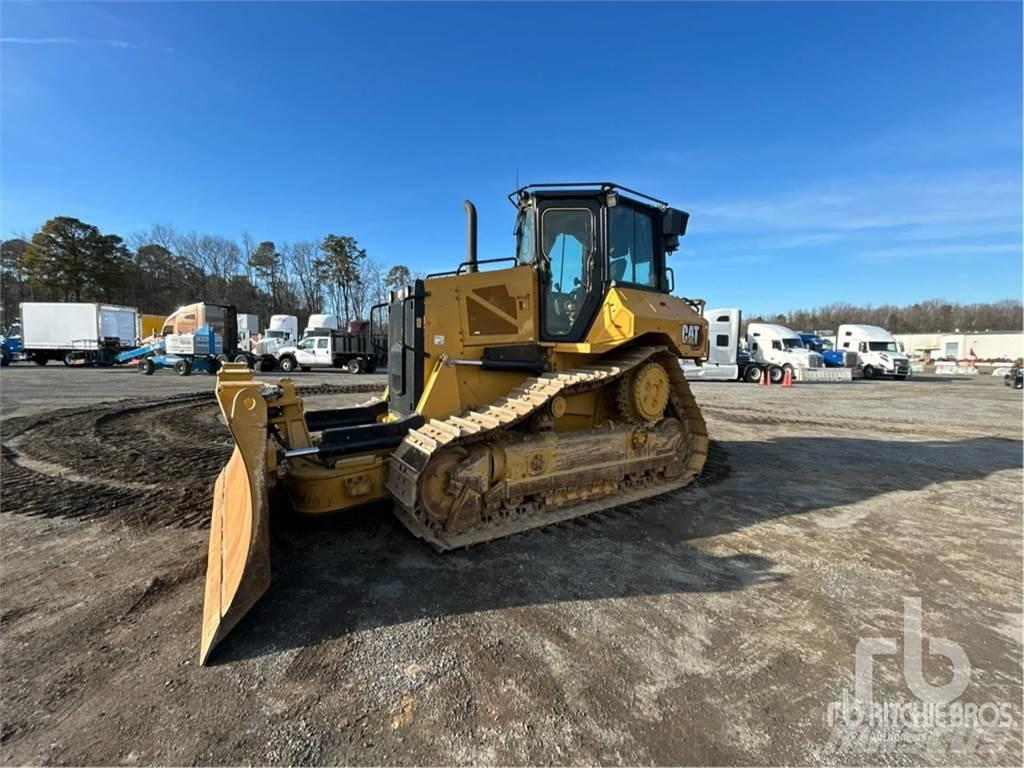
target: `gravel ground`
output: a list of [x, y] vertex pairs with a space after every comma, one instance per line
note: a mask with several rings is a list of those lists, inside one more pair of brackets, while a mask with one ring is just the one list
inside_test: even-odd
[[[693, 385], [715, 442], [709, 475], [696, 487], [573, 522], [442, 556], [410, 537], [383, 505], [320, 520], [274, 518], [273, 587], [216, 653], [213, 667], [197, 668], [210, 487], [231, 442], [217, 418], [210, 377], [14, 365], [0, 373], [3, 448], [0, 596], [0, 759], [5, 764], [607, 764], [1021, 764], [1022, 399], [990, 377], [776, 387], [698, 382]], [[854, 651], [861, 638], [890, 637], [904, 650], [904, 598], [921, 599], [924, 635], [957, 643], [970, 661], [970, 680], [957, 703], [1005, 705], [1012, 725], [843, 730], [828, 723], [829, 710], [854, 686]], [[384, 377], [296, 374], [311, 407], [361, 402]], [[874, 701], [917, 702], [900, 657], [879, 657], [874, 664]], [[954, 668], [925, 643], [923, 678], [934, 687], [949, 681]]]

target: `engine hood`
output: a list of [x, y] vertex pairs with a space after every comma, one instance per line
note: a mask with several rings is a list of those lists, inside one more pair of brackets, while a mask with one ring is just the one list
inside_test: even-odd
[[820, 366], [823, 362], [823, 357], [820, 353], [806, 349], [791, 349], [787, 351], [787, 355], [793, 359], [804, 361], [808, 367]]

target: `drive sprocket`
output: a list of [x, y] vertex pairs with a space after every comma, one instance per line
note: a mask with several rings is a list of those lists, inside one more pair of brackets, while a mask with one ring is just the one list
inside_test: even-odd
[[669, 402], [671, 386], [668, 373], [659, 361], [649, 361], [627, 375], [619, 382], [617, 392], [617, 402], [621, 413], [627, 420], [644, 423], [656, 421], [663, 415]]

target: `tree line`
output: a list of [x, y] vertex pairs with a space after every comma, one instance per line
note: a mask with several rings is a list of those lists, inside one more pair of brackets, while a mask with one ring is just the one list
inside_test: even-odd
[[318, 239], [291, 242], [259, 241], [245, 231], [236, 240], [218, 235], [178, 231], [173, 225], [156, 225], [126, 237], [104, 233], [96, 226], [72, 217], [58, 216], [47, 221], [30, 237], [16, 237], [0, 242], [0, 291], [5, 325], [19, 316], [19, 304], [24, 301], [101, 302], [133, 306], [146, 313], [167, 315], [182, 305], [199, 301], [235, 305], [240, 312], [258, 314], [264, 323], [273, 314], [295, 314], [303, 325], [311, 313], [336, 314], [343, 323], [366, 318], [373, 305], [385, 301], [389, 290], [401, 288], [415, 277], [405, 265], [385, 265], [368, 255], [353, 236], [330, 234]]
[[986, 331], [1021, 331], [1024, 326], [1024, 309], [1020, 300], [1009, 299], [985, 303], [959, 303], [932, 299], [907, 305], [858, 306], [846, 303], [833, 303], [814, 309], [801, 309], [775, 315], [748, 317], [746, 322], [767, 322], [778, 323], [799, 331], [834, 331], [842, 323], [878, 325], [893, 333], [977, 332]]
[[[372, 305], [385, 301], [388, 291], [402, 287], [416, 277], [405, 265], [386, 265], [368, 255], [353, 236], [330, 234], [318, 239], [291, 242], [259, 241], [245, 231], [236, 240], [218, 235], [178, 231], [173, 225], [156, 225], [123, 238], [75, 218], [60, 216], [48, 220], [32, 237], [17, 237], [0, 242], [0, 291], [5, 325], [17, 318], [21, 301], [97, 301], [133, 306], [146, 313], [167, 315], [179, 306], [198, 301], [235, 305], [240, 312], [258, 314], [265, 323], [271, 314], [295, 314], [303, 325], [309, 314], [327, 312], [344, 321], [366, 319]], [[834, 330], [841, 322], [879, 325], [895, 333], [928, 332], [1022, 330], [1024, 314], [1020, 300], [962, 304], [935, 299], [907, 305], [859, 306], [841, 302], [774, 315], [747, 317], [747, 321], [778, 322], [798, 330]]]

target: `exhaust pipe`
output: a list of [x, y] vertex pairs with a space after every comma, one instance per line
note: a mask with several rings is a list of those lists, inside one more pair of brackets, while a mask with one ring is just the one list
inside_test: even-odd
[[468, 271], [474, 273], [478, 271], [477, 254], [477, 212], [473, 203], [466, 199], [464, 203], [467, 219], [467, 229], [466, 240]]

